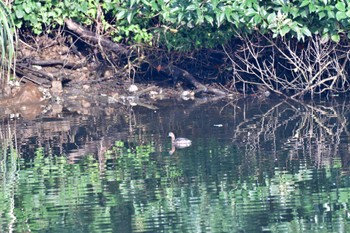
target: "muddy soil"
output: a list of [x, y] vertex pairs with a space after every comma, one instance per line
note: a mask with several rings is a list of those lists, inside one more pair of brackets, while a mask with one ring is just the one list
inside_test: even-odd
[[[77, 92], [74, 87], [82, 91], [78, 95], [95, 94], [114, 96], [122, 96], [131, 94], [140, 96], [140, 90], [143, 97], [148, 95], [151, 99], [163, 98], [186, 97], [190, 98], [193, 94], [189, 88], [185, 87], [178, 83], [172, 83], [171, 80], [163, 80], [161, 87], [154, 82], [145, 83], [137, 79], [137, 74], [130, 74], [130, 70], [121, 70], [108, 64], [104, 61], [99, 60], [96, 56], [92, 55], [90, 51], [82, 49], [78, 50], [76, 46], [72, 47], [68, 47], [63, 38], [59, 38], [53, 39], [46, 36], [36, 38], [31, 44], [20, 41], [18, 52], [18, 60], [17, 64], [20, 71], [18, 73], [22, 81], [27, 82], [31, 82], [48, 89], [54, 94], [66, 93], [74, 89], [72, 96]], [[27, 75], [31, 73], [37, 76]], [[20, 72], [26, 70], [30, 72]], [[73, 86], [73, 89], [68, 88]]]
[[[65, 110], [86, 114], [90, 114], [91, 106], [99, 105], [120, 104], [127, 106], [140, 106], [151, 109], [156, 109], [157, 100], [169, 99], [188, 100], [196, 101], [200, 98], [203, 102], [203, 96], [197, 97], [193, 88], [186, 86], [181, 82], [175, 83], [170, 79], [154, 82], [144, 81], [131, 74], [128, 69], [122, 70], [118, 69], [101, 60], [88, 49], [78, 49], [78, 45], [68, 46], [65, 38], [51, 38], [44, 36], [26, 41], [20, 40], [18, 46], [18, 58], [16, 71], [18, 78], [11, 82], [12, 92], [11, 96], [0, 100], [0, 108], [5, 113], [18, 114], [30, 120], [43, 113], [54, 116]], [[30, 103], [31, 107], [23, 107]]]

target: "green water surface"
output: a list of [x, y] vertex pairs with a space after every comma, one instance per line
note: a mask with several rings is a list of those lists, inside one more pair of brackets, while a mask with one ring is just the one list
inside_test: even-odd
[[[61, 119], [70, 122], [70, 128], [48, 136], [46, 131], [40, 134], [11, 137], [2, 137], [0, 203], [0, 232], [221, 232], [350, 232], [349, 221], [350, 178], [348, 170], [350, 158], [349, 135], [349, 106], [346, 102], [318, 103], [262, 103], [255, 100], [231, 103], [223, 102], [204, 104], [169, 102], [163, 103], [156, 111], [137, 106], [130, 109], [130, 115], [113, 117], [101, 115], [84, 117], [82, 121], [66, 116]], [[191, 147], [176, 150], [170, 155], [172, 147], [167, 135], [169, 131], [191, 139]], [[10, 124], [5, 124], [7, 129], [13, 127], [12, 131], [21, 130]], [[41, 126], [51, 119], [38, 119]]]

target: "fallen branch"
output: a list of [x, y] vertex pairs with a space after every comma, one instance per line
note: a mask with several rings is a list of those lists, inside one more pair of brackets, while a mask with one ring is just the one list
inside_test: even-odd
[[161, 71], [162, 71], [175, 78], [180, 77], [182, 77], [189, 81], [196, 89], [195, 92], [198, 93], [200, 92], [211, 93], [215, 95], [224, 96], [228, 94], [226, 92], [213, 87], [207, 86], [201, 83], [192, 75], [187, 71], [176, 66], [171, 64], [168, 65], [162, 66]]
[[[34, 65], [46, 67], [49, 66], [62, 66], [63, 68], [72, 69], [78, 69], [83, 67], [87, 64], [85, 63], [87, 62], [75, 63], [68, 62], [64, 60], [31, 60], [27, 63], [29, 63], [29, 65]], [[20, 62], [16, 63], [19, 64], [23, 66], [25, 66], [25, 64]]]
[[90, 31], [84, 27], [74, 22], [73, 20], [69, 19], [65, 19], [65, 23], [66, 23], [68, 29], [74, 32], [80, 36], [81, 38], [79, 39], [85, 40], [92, 43], [100, 45], [102, 48], [115, 53], [129, 54], [129, 50], [118, 44], [117, 44], [105, 37]]
[[45, 87], [51, 87], [51, 81], [55, 79], [54, 78], [52, 75], [42, 72], [36, 70], [23, 66], [21, 66], [17, 64], [15, 72], [18, 74], [22, 76], [22, 78], [26, 79], [35, 83], [39, 85], [41, 85]]

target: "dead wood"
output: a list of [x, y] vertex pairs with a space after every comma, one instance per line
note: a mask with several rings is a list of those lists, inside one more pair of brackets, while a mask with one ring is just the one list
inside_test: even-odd
[[20, 75], [23, 78], [42, 86], [47, 87], [51, 87], [51, 81], [55, 79], [53, 76], [47, 73], [43, 72], [24, 66], [17, 64], [16, 67], [16, 73]]
[[[29, 63], [29, 65], [36, 65], [45, 67], [50, 66], [62, 66], [63, 68], [72, 69], [78, 69], [83, 67], [88, 63], [84, 62], [78, 63], [74, 63], [63, 60], [31, 60], [27, 63]], [[22, 65], [25, 65], [19, 62], [19, 63], [16, 63]]]
[[86, 28], [74, 22], [73, 20], [69, 19], [65, 19], [65, 23], [66, 23], [68, 29], [74, 32], [78, 35], [79, 35], [81, 40], [89, 42], [95, 44], [100, 45], [101, 48], [106, 49], [109, 51], [119, 54], [127, 54], [130, 52], [126, 48], [120, 45], [115, 43], [107, 38], [96, 33], [90, 31]]
[[153, 90], [158, 89], [158, 87], [156, 86], [151, 86], [149, 87], [148, 87], [135, 93], [134, 92], [134, 96], [138, 97], [144, 94]]
[[195, 92], [197, 93], [201, 92], [210, 93], [215, 94], [213, 95], [224, 96], [228, 94], [224, 91], [210, 86], [207, 86], [201, 83], [191, 74], [187, 71], [176, 66], [172, 64], [168, 64], [170, 65], [162, 66], [161, 71], [165, 72], [168, 75], [176, 78], [178, 77], [182, 77], [189, 81], [196, 89]]
[[86, 64], [86, 62], [76, 63], [69, 62], [62, 60], [29, 60], [31, 61], [22, 62], [18, 62], [16, 65], [16, 73], [18, 74], [23, 78], [42, 86], [46, 87], [50, 87], [51, 85], [51, 81], [57, 80], [61, 78], [61, 72], [57, 73], [48, 72], [44, 70], [39, 70], [35, 68], [32, 68], [31, 65], [36, 65], [44, 67], [62, 66], [62, 68], [66, 68], [72, 70], [84, 67]]

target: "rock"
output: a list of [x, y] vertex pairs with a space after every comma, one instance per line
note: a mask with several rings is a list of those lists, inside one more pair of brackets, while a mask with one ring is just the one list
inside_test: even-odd
[[103, 77], [108, 78], [109, 78], [113, 77], [114, 73], [115, 72], [111, 69], [106, 69], [103, 74]]
[[182, 97], [186, 96], [189, 97], [193, 97], [194, 95], [194, 93], [195, 92], [186, 90], [182, 92], [181, 95]]
[[33, 103], [28, 103], [24, 104], [21, 104], [14, 108], [14, 111], [19, 113], [22, 117], [28, 120], [32, 120], [36, 118], [42, 111], [42, 107], [39, 105], [41, 104]]
[[53, 94], [57, 94], [58, 95], [62, 93], [63, 91], [62, 82], [60, 81], [55, 80], [51, 82], [52, 88], [51, 86], [51, 91]]
[[32, 67], [38, 70], [42, 70], [42, 66], [34, 65]]
[[156, 91], [150, 91], [149, 94], [150, 98], [154, 99], [158, 97], [157, 96], [160, 94]]
[[186, 91], [188, 90], [184, 91], [181, 93], [181, 98], [185, 100], [194, 99], [194, 92], [192, 91]]
[[91, 107], [91, 103], [85, 100], [81, 100], [81, 106], [84, 108], [90, 108]]
[[132, 93], [138, 91], [138, 87], [135, 85], [134, 84], [130, 85], [130, 87], [128, 89], [128, 91]]
[[16, 103], [24, 104], [25, 103], [36, 103], [40, 102], [44, 99], [43, 96], [42, 92], [39, 90], [38, 86], [30, 82], [29, 82], [25, 84], [21, 89], [13, 98]]
[[13, 105], [22, 104], [26, 104], [39, 103], [44, 100], [44, 98], [43, 93], [39, 90], [38, 86], [30, 82], [29, 82], [20, 87], [20, 88], [18, 92], [13, 95], [13, 96], [8, 98], [0, 99], [0, 105], [4, 106], [9, 105], [9, 106]]
[[54, 115], [58, 115], [56, 114], [62, 113], [63, 109], [63, 106], [60, 104], [52, 104], [52, 114]]
[[43, 94], [39, 89], [38, 86], [30, 82], [29, 82], [21, 86], [19, 91], [11, 97], [0, 99], [0, 108], [7, 109], [10, 113], [14, 114], [18, 114], [25, 118], [30, 120], [33, 119], [42, 112], [42, 104], [44, 99]]

